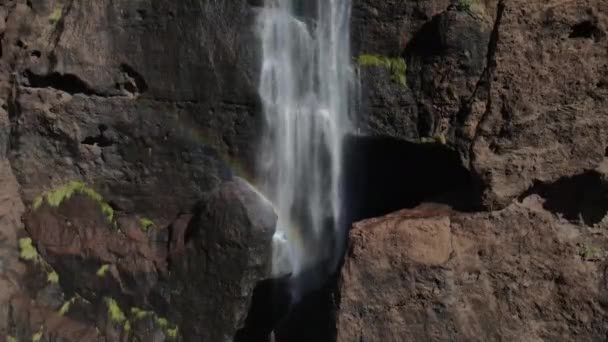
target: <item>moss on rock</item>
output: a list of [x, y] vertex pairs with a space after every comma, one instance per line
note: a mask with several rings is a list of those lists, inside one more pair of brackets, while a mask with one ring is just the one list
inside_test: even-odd
[[86, 196], [97, 203], [100, 207], [101, 210], [110, 222], [114, 222], [114, 210], [103, 198], [98, 192], [79, 181], [70, 181], [70, 182], [51, 191], [45, 193], [37, 197], [33, 202], [32, 206], [34, 210], [38, 209], [45, 202], [50, 206], [55, 208], [61, 205], [66, 200], [70, 199], [73, 195], [78, 194]]
[[363, 67], [379, 67], [384, 68], [391, 72], [393, 81], [405, 87], [407, 84], [406, 74], [407, 68], [406, 63], [404, 59], [400, 57], [390, 57], [378, 55], [366, 54], [361, 54], [358, 59], [358, 64]]

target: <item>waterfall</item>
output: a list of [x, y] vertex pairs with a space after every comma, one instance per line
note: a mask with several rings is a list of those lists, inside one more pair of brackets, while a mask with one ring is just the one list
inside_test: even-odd
[[266, 121], [266, 128], [259, 157], [259, 167], [263, 190], [274, 204], [279, 218], [274, 238], [273, 255], [273, 272], [275, 276], [290, 274], [295, 277], [323, 264], [326, 272], [331, 272], [339, 259], [345, 234], [342, 219], [341, 181], [342, 147], [345, 134], [349, 131], [350, 90], [353, 84], [350, 49], [350, 0], [266, 0], [266, 5], [259, 17], [260, 36], [263, 52], [259, 89]]

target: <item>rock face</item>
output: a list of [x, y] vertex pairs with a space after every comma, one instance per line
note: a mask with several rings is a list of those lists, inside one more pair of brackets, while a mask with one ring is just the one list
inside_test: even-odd
[[[459, 212], [463, 196], [440, 201], [430, 189], [444, 180], [441, 171], [421, 173], [412, 179], [384, 180], [391, 188], [414, 189], [417, 193], [400, 192], [399, 196], [410, 199], [409, 208], [426, 201], [437, 202], [356, 223], [350, 234], [349, 247], [339, 281], [336, 328], [338, 341], [477, 341], [604, 340], [608, 336], [607, 295], [607, 237], [606, 133], [608, 128], [606, 65], [608, 58], [608, 4], [604, 1], [558, 1], [547, 3], [514, 0], [386, 2], [361, 0], [354, 1], [354, 44], [357, 55], [368, 54], [405, 60], [407, 88], [391, 79], [391, 69], [361, 64], [363, 106], [358, 123], [364, 135], [409, 142], [409, 150], [417, 143], [426, 143], [417, 150], [425, 152], [427, 143], [459, 153], [460, 164], [466, 168], [473, 180], [458, 191], [476, 198], [465, 199], [481, 206], [464, 206], [468, 212]], [[409, 153], [392, 153], [402, 163], [418, 170], [420, 159]], [[415, 174], [393, 169], [390, 174]], [[396, 161], [389, 168], [398, 168]]]
[[362, 132], [375, 135], [386, 135], [413, 141], [428, 139], [439, 142], [459, 152], [462, 160], [476, 178], [486, 207], [502, 208], [537, 182], [551, 182], [596, 168], [603, 160], [606, 148], [607, 111], [606, 64], [608, 57], [608, 4], [603, 1], [558, 1], [549, 5], [516, 0], [453, 2], [435, 0], [415, 2], [382, 2], [370, 0], [356, 0], [354, 4], [354, 24], [356, 54], [372, 54], [403, 58], [407, 65], [407, 88], [391, 81], [383, 68], [362, 66], [363, 107], [359, 124]]
[[[232, 341], [237, 330], [244, 325], [254, 287], [257, 283], [270, 277], [271, 263], [271, 243], [276, 218], [272, 206], [244, 181], [236, 178], [203, 198], [193, 215], [182, 215], [168, 228], [157, 227], [152, 221], [145, 223], [150, 226], [142, 232], [142, 224], [127, 217], [117, 217], [112, 222], [100, 209], [99, 203], [78, 191], [55, 208], [46, 202], [26, 215], [26, 227], [40, 254], [33, 263], [47, 272], [54, 272], [59, 280], [54, 291], [65, 292], [55, 309], [61, 312], [65, 303], [71, 302], [78, 309], [62, 312], [64, 318], [78, 320], [94, 332], [94, 327], [101, 328], [106, 340], [137, 338], [144, 340], [179, 337], [183, 341]], [[30, 288], [32, 295], [39, 296], [49, 288]], [[52, 331], [45, 320], [40, 325]]]
[[535, 195], [502, 211], [476, 214], [459, 214], [443, 207], [429, 207], [403, 211], [378, 219], [372, 219], [356, 224], [350, 236], [350, 246], [342, 272], [340, 288], [341, 297], [337, 319], [338, 341], [500, 341], [604, 340], [608, 334], [606, 309], [608, 294], [606, 267], [608, 236], [604, 227], [593, 229], [576, 226], [564, 220], [560, 220], [542, 207], [542, 199]]
[[[335, 329], [338, 341], [604, 340], [608, 335], [607, 225], [608, 171], [608, 2], [601, 0], [554, 1], [504, 0], [353, 0], [353, 59], [359, 64], [362, 98], [356, 118], [357, 130], [347, 143], [348, 216], [354, 221], [429, 202], [440, 202], [355, 224], [337, 294], [330, 283], [310, 298], [321, 298], [328, 303], [304, 306], [276, 332], [280, 342], [316, 339]], [[231, 341], [247, 320], [254, 285], [268, 277], [270, 243], [275, 219], [272, 207], [241, 178], [251, 181], [257, 143], [264, 125], [257, 90], [260, 51], [256, 36], [256, 12], [264, 1], [156, 0], [7, 0], [0, 3], [0, 340], [83, 341]], [[246, 326], [238, 340], [248, 341], [250, 330], [264, 335], [276, 327], [262, 317], [262, 328]], [[332, 297], [338, 298], [334, 322], [327, 311]]]
[[[274, 224], [272, 210], [244, 181], [233, 179], [235, 175], [250, 179], [261, 120], [257, 92], [258, 46], [255, 36], [255, 8], [246, 1], [217, 2], [213, 1], [133, 1], [11, 0], [0, 3], [0, 236], [2, 243], [0, 250], [0, 340], [8, 336], [27, 341], [40, 332], [43, 341], [59, 338], [69, 341], [126, 340], [131, 336], [147, 341], [173, 339], [218, 341], [229, 339], [244, 321], [254, 283], [267, 277], [269, 241]], [[82, 184], [87, 190], [54, 206], [33, 203], [42, 193], [55, 194], [70, 184]], [[67, 304], [69, 314], [56, 315]]]

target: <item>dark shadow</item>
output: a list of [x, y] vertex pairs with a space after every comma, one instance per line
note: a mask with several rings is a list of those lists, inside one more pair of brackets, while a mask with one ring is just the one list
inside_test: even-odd
[[265, 280], [257, 284], [254, 290], [250, 309], [244, 327], [238, 331], [233, 342], [269, 342], [271, 333], [280, 321], [288, 312], [291, 300], [289, 292], [289, 282], [286, 278]]
[[594, 171], [589, 171], [582, 174], [569, 177], [564, 177], [552, 183], [537, 183], [528, 191], [520, 197], [520, 200], [532, 194], [537, 194], [545, 199], [544, 208], [554, 213], [563, 215], [564, 218], [574, 223], [579, 223], [582, 221], [588, 225], [599, 223], [608, 212], [608, 189], [602, 181], [602, 176], [598, 173]]
[[[335, 292], [336, 276], [333, 275], [327, 278], [323, 285], [307, 292], [299, 299], [294, 297], [292, 289], [297, 288], [303, 283], [309, 282], [308, 278], [318, 276], [319, 271], [315, 266], [295, 278], [284, 277], [279, 279], [265, 280], [259, 283], [254, 290], [252, 302], [244, 327], [237, 332], [234, 342], [270, 342], [270, 332], [274, 332], [275, 338], [274, 342], [328, 342], [335, 341], [335, 310], [333, 296]], [[323, 264], [317, 267], [326, 267]]]
[[571, 32], [568, 38], [581, 38], [594, 39], [597, 43], [605, 34], [596, 24], [591, 21], [587, 20], [576, 24], [571, 27]]
[[358, 137], [352, 136], [347, 139], [345, 154], [345, 181], [348, 221], [355, 222], [362, 219], [380, 216], [405, 208], [412, 208], [424, 202], [429, 201], [447, 204], [458, 211], [472, 211], [479, 208], [479, 196], [470, 173], [462, 164], [458, 153], [441, 144], [426, 143], [418, 144], [385, 137]]
[[95, 91], [84, 81], [79, 78], [75, 75], [69, 74], [62, 74], [55, 72], [44, 75], [37, 75], [28, 70], [26, 70], [24, 74], [29, 86], [35, 88], [52, 88], [66, 92], [73, 95], [76, 94], [95, 95]]

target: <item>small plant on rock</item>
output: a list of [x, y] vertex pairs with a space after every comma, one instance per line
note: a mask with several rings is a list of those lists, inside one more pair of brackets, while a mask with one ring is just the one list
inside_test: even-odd
[[456, 9], [460, 11], [466, 11], [472, 13], [480, 14], [484, 13], [484, 10], [480, 0], [459, 0], [456, 4]]
[[32, 243], [32, 239], [28, 237], [29, 238], [21, 238], [19, 241], [20, 257], [22, 260], [29, 261], [38, 261], [38, 253]]
[[116, 301], [112, 298], [106, 297], [104, 300], [106, 304], [108, 312], [108, 316], [112, 322], [119, 323], [123, 323], [126, 319], [126, 317]]
[[153, 221], [147, 218], [144, 217], [139, 219], [139, 224], [141, 229], [145, 232], [146, 232], [155, 225]]
[[48, 20], [51, 25], [56, 25], [61, 19], [63, 15], [63, 9], [60, 7], [55, 7], [54, 9], [49, 16]]
[[64, 201], [69, 199], [76, 194], [80, 194], [85, 196], [98, 203], [100, 209], [105, 215], [109, 222], [114, 222], [114, 210], [108, 203], [104, 201], [103, 197], [93, 189], [81, 182], [77, 181], [72, 181], [64, 185], [56, 188], [37, 197], [33, 202], [32, 206], [34, 210], [38, 209], [45, 202], [50, 206], [54, 208], [60, 206]]
[[104, 264], [97, 270], [96, 275], [101, 278], [105, 277], [106, 274], [109, 269], [110, 265], [108, 264]]
[[366, 67], [380, 67], [390, 71], [392, 76], [392, 80], [402, 86], [407, 86], [406, 73], [407, 68], [406, 63], [404, 59], [400, 57], [391, 57], [367, 54], [361, 54], [358, 59], [358, 65]]

